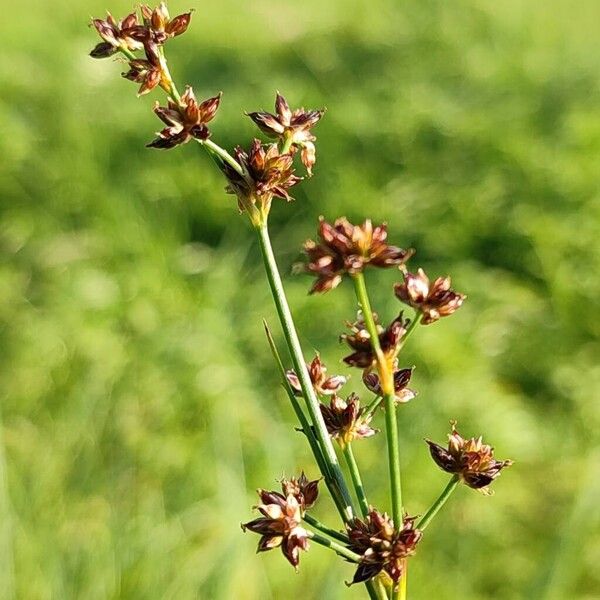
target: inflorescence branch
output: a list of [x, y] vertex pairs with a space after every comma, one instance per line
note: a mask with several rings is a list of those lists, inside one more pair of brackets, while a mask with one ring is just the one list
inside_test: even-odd
[[[281, 491], [258, 490], [260, 516], [241, 527], [259, 535], [258, 552], [279, 548], [287, 561], [297, 570], [301, 551], [307, 551], [311, 541], [332, 551], [357, 568], [350, 584], [364, 583], [371, 600], [406, 599], [408, 558], [414, 554], [423, 532], [460, 483], [489, 494], [489, 486], [512, 461], [496, 461], [493, 449], [479, 438], [463, 439], [452, 422], [447, 448], [427, 439], [433, 462], [453, 477], [423, 518], [408, 517], [403, 504], [397, 411], [417, 395], [408, 387], [414, 368], [399, 366], [399, 354], [418, 324], [429, 325], [456, 312], [467, 296], [452, 290], [449, 276], [431, 280], [421, 268], [412, 273], [405, 265], [415, 252], [387, 243], [387, 224], [375, 225], [368, 219], [356, 226], [343, 216], [331, 223], [320, 216], [316, 240], [307, 240], [303, 247], [306, 260], [293, 268], [315, 277], [310, 294], [330, 292], [348, 277], [353, 281], [359, 310], [356, 322], [348, 322], [349, 331], [340, 336], [351, 351], [343, 360], [347, 366], [360, 369], [365, 388], [375, 396], [365, 407], [356, 392], [343, 397], [338, 393], [349, 377], [329, 374], [318, 353], [307, 365], [269, 237], [268, 221], [273, 199], [293, 200], [289, 191], [304, 179], [296, 174], [297, 156], [308, 178], [316, 165], [316, 138], [312, 130], [324, 115], [324, 110], [291, 109], [284, 96], [277, 91], [273, 113], [264, 110], [245, 113], [270, 141], [266, 144], [256, 137], [245, 150], [239, 145], [230, 152], [213, 141], [211, 127], [221, 102], [221, 92], [200, 102], [189, 84], [181, 94], [167, 63], [165, 45], [188, 30], [192, 11], [171, 17], [164, 1], [154, 8], [145, 4], [118, 21], [108, 12], [105, 18], [91, 21], [101, 39], [89, 54], [96, 59], [120, 55], [128, 68], [121, 76], [138, 84], [138, 97], [160, 88], [167, 94], [164, 107], [157, 101], [152, 109], [163, 126], [147, 147], [167, 151], [195, 140], [206, 150], [224, 177], [227, 193], [235, 196], [239, 211], [247, 215], [257, 236], [267, 278], [293, 369], [286, 369], [269, 328], [264, 322], [266, 334], [283, 386], [327, 488], [343, 522], [344, 532], [322, 523], [309, 512], [318, 500], [320, 479], [310, 480], [304, 475], [281, 480]], [[375, 436], [380, 431], [371, 426], [383, 407], [391, 494], [391, 517], [369, 504], [352, 442]], [[415, 312], [409, 319], [401, 312], [385, 327], [370, 305], [364, 273], [367, 268], [390, 268], [402, 277], [393, 287], [395, 297]], [[358, 515], [336, 452], [336, 446], [345, 460], [359, 508]]]

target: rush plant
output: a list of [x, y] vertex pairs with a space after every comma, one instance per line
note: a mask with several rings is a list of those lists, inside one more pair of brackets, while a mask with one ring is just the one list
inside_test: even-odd
[[[220, 93], [200, 102], [190, 85], [181, 93], [170, 72], [164, 46], [189, 28], [191, 12], [171, 18], [164, 1], [155, 8], [142, 4], [138, 10], [117, 21], [111, 14], [91, 22], [102, 39], [89, 54], [94, 58], [117, 56], [124, 65], [123, 77], [139, 84], [138, 96], [157, 90], [164, 92], [167, 101], [155, 104], [154, 111], [164, 126], [147, 147], [168, 150], [195, 140], [211, 156], [225, 179], [227, 193], [235, 195], [240, 213], [247, 217], [257, 238], [291, 364], [288, 369], [265, 322], [266, 333], [283, 385], [321, 476], [311, 480], [305, 474], [281, 481], [281, 490], [259, 490], [258, 518], [242, 524], [242, 529], [259, 535], [258, 552], [280, 548], [284, 557], [297, 570], [301, 554], [313, 542], [337, 554], [355, 567], [350, 585], [363, 583], [371, 599], [405, 599], [407, 594], [407, 561], [415, 553], [427, 527], [460, 483], [485, 493], [510, 461], [495, 460], [493, 449], [479, 438], [463, 439], [453, 422], [446, 447], [427, 440], [433, 461], [450, 476], [447, 486], [423, 517], [409, 516], [402, 492], [400, 439], [396, 413], [417, 394], [409, 388], [413, 370], [402, 365], [402, 349], [418, 327], [431, 325], [459, 310], [466, 297], [452, 289], [449, 276], [431, 280], [422, 269], [410, 270], [407, 265], [415, 251], [389, 244], [386, 224], [376, 225], [368, 219], [355, 225], [342, 216], [332, 223], [321, 216], [316, 239], [304, 242], [305, 261], [294, 268], [315, 277], [310, 293], [329, 293], [346, 278], [352, 282], [357, 303], [357, 318], [340, 337], [350, 350], [344, 360], [348, 367], [360, 370], [369, 401], [365, 403], [354, 393], [344, 397], [340, 391], [348, 377], [329, 374], [319, 355], [306, 363], [270, 241], [268, 222], [273, 199], [292, 201], [291, 190], [303, 180], [296, 173], [298, 158], [309, 178], [317, 161], [313, 129], [324, 115], [324, 110], [291, 109], [285, 98], [277, 92], [274, 113], [261, 111], [245, 113], [270, 141], [253, 140], [246, 151], [238, 146], [231, 153], [213, 141], [210, 126], [222, 101]], [[376, 508], [369, 501], [353, 450], [355, 444], [379, 434], [378, 420], [386, 438], [390, 497], [388, 507]], [[403, 307], [390, 323], [382, 322], [371, 306], [364, 273], [371, 268], [389, 269], [399, 279], [391, 289]], [[338, 526], [322, 524], [310, 512], [318, 498], [321, 478], [342, 520]], [[339, 463], [344, 461], [348, 478]]]

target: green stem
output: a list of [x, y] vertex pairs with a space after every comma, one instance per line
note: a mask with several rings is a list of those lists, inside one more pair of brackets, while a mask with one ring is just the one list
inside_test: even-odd
[[128, 49], [123, 47], [119, 47], [119, 51], [130, 61], [135, 59], [136, 58], [135, 54]]
[[209, 152], [219, 157], [223, 161], [230, 165], [235, 171], [243, 177], [246, 177], [246, 174], [243, 169], [241, 165], [237, 162], [233, 156], [223, 148], [214, 142], [210, 138], [206, 140], [198, 140], [200, 144], [204, 146]]
[[263, 320], [266, 334], [270, 348], [281, 376], [282, 384], [286, 392], [301, 426], [302, 431], [306, 436], [320, 471], [323, 476], [329, 491], [342, 519], [345, 519], [344, 503], [332, 480], [328, 465], [324, 459], [320, 446], [298, 400], [287, 379], [284, 366], [267, 323]]
[[388, 595], [385, 587], [382, 581], [378, 578], [377, 578], [374, 583], [376, 590], [377, 596], [377, 600], [388, 600]]
[[322, 523], [317, 519], [310, 514], [306, 513], [303, 518], [305, 522], [306, 522], [323, 533], [343, 543], [348, 544], [349, 540], [348, 536], [341, 532], [333, 529]]
[[420, 520], [417, 524], [416, 527], [422, 531], [426, 528], [451, 495], [458, 485], [459, 481], [458, 475], [454, 475], [451, 479], [438, 498], [423, 517]]
[[369, 510], [369, 504], [366, 497], [359, 469], [353, 453], [351, 444], [346, 444], [343, 451], [355, 490], [363, 517], [367, 517]]
[[414, 315], [406, 330], [406, 331], [402, 339], [402, 346], [404, 346], [408, 338], [417, 327], [420, 321], [421, 317], [421, 311], [416, 310]]
[[318, 544], [331, 549], [337, 553], [340, 556], [351, 562], [359, 564], [361, 560], [361, 556], [353, 552], [347, 548], [330, 539], [323, 536], [316, 532], [309, 531], [308, 534], [311, 539]]
[[325, 425], [302, 351], [285, 293], [269, 237], [267, 222], [256, 228], [269, 284], [295, 371], [299, 379], [311, 421], [314, 427], [314, 433], [321, 447], [324, 459], [328, 466], [333, 482], [344, 501], [344, 512], [346, 522], [353, 518], [354, 512], [352, 500], [341, 470], [332, 442]]
[[392, 515], [396, 528], [402, 527], [403, 515], [399, 445], [398, 430], [393, 381], [393, 376], [381, 349], [378, 333], [369, 299], [363, 273], [358, 273], [353, 276], [357, 298], [362, 310], [364, 321], [370, 336], [371, 343], [378, 362], [380, 382], [383, 392], [383, 398], [385, 409], [385, 419], [392, 502]]
[[392, 595], [392, 600], [393, 600], [397, 597], [400, 600], [406, 600], [407, 596], [407, 587], [408, 567], [408, 563], [407, 559], [404, 559], [404, 563], [403, 574], [401, 579], [399, 583], [399, 590], [395, 591]]
[[287, 154], [290, 150], [293, 143], [292, 135], [288, 135], [285, 139], [281, 149], [280, 154]]
[[364, 417], [366, 418], [371, 417], [380, 405], [383, 400], [383, 396], [376, 396], [371, 403], [367, 406]]

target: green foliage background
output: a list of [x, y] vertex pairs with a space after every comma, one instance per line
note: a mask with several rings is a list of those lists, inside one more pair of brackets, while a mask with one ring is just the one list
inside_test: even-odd
[[[193, 83], [200, 97], [225, 91], [214, 138], [229, 147], [256, 134], [241, 111], [271, 107], [276, 88], [294, 104], [329, 108], [319, 127], [317, 176], [301, 185], [294, 205], [275, 205], [271, 224], [280, 263], [286, 273], [321, 215], [388, 220], [393, 242], [419, 249], [415, 262], [436, 274], [449, 273], [470, 299], [456, 316], [421, 330], [411, 340], [403, 363], [414, 364], [417, 399], [401, 411], [403, 461], [409, 512], [422, 513], [447, 481], [429, 460], [423, 438], [443, 439], [453, 417], [466, 435], [484, 433], [500, 456], [517, 462], [497, 483], [492, 499], [461, 488], [428, 531], [410, 568], [411, 599], [593, 599], [600, 598], [599, 427], [600, 109], [599, 4], [595, 1], [350, 0], [174, 2], [172, 12], [196, 7], [191, 32], [169, 44], [168, 53], [177, 80]], [[260, 323], [266, 316], [281, 340], [252, 234], [207, 157], [194, 144], [166, 153], [144, 149], [157, 125], [148, 97], [137, 101], [133, 85], [120, 78], [121, 65], [86, 57], [96, 38], [86, 27], [90, 15], [101, 15], [107, 0], [11, 3], [3, 12], [0, 108], [0, 254], [0, 597], [8, 599], [203, 599], [362, 598], [365, 590], [344, 587], [353, 570], [316, 546], [303, 557], [299, 576], [276, 553], [254, 556], [255, 536], [240, 533], [239, 522], [249, 518], [256, 488], [303, 469], [316, 473], [277, 380]], [[336, 337], [356, 309], [349, 284], [324, 297], [307, 297], [307, 278], [285, 277], [307, 354], [317, 347], [334, 372], [343, 354]], [[372, 503], [387, 505], [383, 438], [356, 445]], [[399, 308], [391, 294], [392, 272], [368, 274], [376, 309], [388, 320]], [[336, 521], [327, 498], [317, 509], [322, 520]], [[115, 0], [108, 9], [125, 14], [131, 2]], [[361, 389], [356, 373], [349, 388]]]

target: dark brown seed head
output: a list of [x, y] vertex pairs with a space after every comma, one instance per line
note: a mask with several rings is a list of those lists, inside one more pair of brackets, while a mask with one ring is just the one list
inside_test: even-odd
[[[342, 386], [346, 383], [347, 378], [341, 375], [327, 376], [327, 369], [321, 360], [319, 355], [317, 354], [310, 364], [307, 365], [312, 384], [317, 394], [324, 395], [332, 395], [339, 391]], [[289, 370], [286, 374], [287, 380], [294, 391], [296, 395], [302, 395], [302, 390], [298, 376], [293, 370]]]
[[144, 95], [158, 86], [161, 82], [163, 75], [162, 68], [158, 56], [148, 51], [146, 53], [146, 59], [136, 59], [129, 61], [129, 71], [122, 73], [123, 77], [131, 81], [141, 84], [138, 92], [138, 96]]
[[248, 115], [264, 134], [269, 137], [279, 139], [283, 141], [291, 141], [292, 145], [301, 150], [301, 158], [309, 176], [312, 175], [312, 169], [316, 161], [316, 152], [314, 144], [316, 138], [310, 131], [318, 122], [324, 114], [325, 110], [306, 110], [302, 108], [292, 111], [284, 97], [277, 92], [275, 104], [275, 114], [263, 111], [247, 113]]
[[198, 104], [191, 86], [187, 86], [185, 93], [181, 97], [180, 105], [169, 99], [167, 107], [161, 107], [157, 102], [154, 109], [155, 114], [165, 123], [166, 127], [158, 133], [158, 137], [150, 143], [148, 147], [167, 149], [186, 143], [191, 139], [206, 140], [211, 135], [207, 125], [214, 117], [220, 104], [221, 93]]
[[285, 557], [296, 569], [299, 563], [299, 556], [300, 550], [308, 550], [309, 544], [308, 532], [301, 527], [302, 517], [302, 508], [296, 497], [292, 494], [285, 496], [277, 492], [269, 492], [259, 489], [260, 504], [255, 507], [263, 516], [241, 525], [244, 531], [248, 530], [261, 535], [256, 552], [264, 552], [280, 546]]
[[372, 416], [365, 413], [365, 409], [360, 407], [360, 402], [358, 396], [353, 393], [345, 400], [336, 395], [331, 396], [330, 405], [320, 404], [320, 409], [328, 431], [331, 437], [337, 441], [343, 447], [355, 440], [370, 437], [376, 434], [378, 430], [371, 428], [370, 423]]
[[171, 19], [166, 4], [162, 1], [157, 7], [153, 9], [144, 4], [139, 7], [142, 15], [143, 26], [137, 30], [137, 36], [145, 41], [151, 41], [157, 44], [162, 44], [171, 37], [175, 37], [184, 33], [187, 29], [191, 20], [191, 11], [187, 13], [183, 13]]
[[283, 495], [287, 497], [291, 495], [294, 496], [300, 505], [302, 514], [307, 510], [313, 507], [318, 497], [318, 489], [319, 479], [311, 481], [307, 478], [304, 472], [297, 478], [283, 479], [281, 482]]
[[466, 485], [472, 488], [481, 490], [485, 493], [489, 493], [488, 487], [499, 475], [502, 469], [511, 465], [511, 460], [498, 461], [494, 458], [493, 447], [483, 443], [482, 437], [465, 439], [456, 431], [456, 423], [452, 421], [447, 448], [431, 441], [427, 440], [432, 458], [441, 469], [449, 473], [457, 474]]
[[309, 240], [303, 245], [307, 260], [302, 270], [318, 277], [309, 293], [326, 292], [338, 286], [344, 274], [355, 274], [360, 272], [368, 265], [381, 268], [402, 266], [414, 252], [386, 244], [388, 227], [384, 224], [375, 227], [369, 219], [361, 225], [353, 225], [344, 217], [338, 219], [331, 225], [321, 216], [318, 231], [319, 242]]
[[120, 20], [116, 19], [108, 12], [106, 19], [92, 19], [92, 25], [104, 41], [99, 44], [91, 51], [90, 55], [95, 58], [104, 58], [110, 56], [120, 49], [124, 50], [133, 51], [138, 50], [143, 48], [143, 43], [131, 36], [131, 30], [138, 25], [136, 13], [132, 13]]
[[[369, 370], [375, 366], [377, 359], [371, 343], [371, 339], [361, 314], [359, 314], [358, 319], [355, 323], [347, 323], [351, 333], [341, 335], [339, 339], [349, 345], [353, 352], [343, 359], [346, 364], [362, 369]], [[373, 313], [379, 337], [379, 343], [386, 359], [390, 365], [395, 364], [395, 360], [401, 346], [402, 338], [406, 332], [409, 320], [404, 318], [402, 313], [384, 329], [379, 323], [377, 315]]]
[[407, 271], [404, 276], [404, 281], [395, 285], [394, 290], [398, 299], [422, 313], [421, 324], [429, 324], [453, 313], [461, 306], [466, 296], [451, 289], [451, 282], [450, 277], [439, 277], [431, 284], [429, 279], [423, 270], [419, 269], [416, 275]]
[[273, 197], [283, 198], [287, 201], [294, 200], [287, 191], [302, 179], [295, 176], [292, 164], [292, 157], [290, 153], [280, 154], [276, 144], [264, 146], [258, 139], [254, 139], [248, 152], [239, 147], [235, 148], [235, 157], [244, 174], [242, 175], [226, 163], [222, 163], [222, 169], [229, 183], [226, 189], [228, 193], [235, 194], [238, 198], [238, 203], [241, 211], [246, 210], [248, 206], [258, 205], [264, 212], [268, 212]]
[[406, 559], [414, 554], [418, 543], [422, 536], [422, 532], [414, 527], [415, 518], [406, 516], [400, 529], [396, 529], [392, 520], [387, 514], [372, 509], [364, 520], [356, 518], [346, 527], [350, 541], [349, 548], [361, 556], [361, 561], [354, 576], [352, 584], [364, 582], [374, 577], [384, 570], [396, 586], [402, 576]]
[[[413, 368], [395, 369], [393, 375], [395, 395], [395, 403], [400, 404], [407, 403], [415, 397], [417, 393], [407, 387], [410, 381], [414, 367]], [[374, 372], [365, 371], [363, 375], [363, 381], [366, 387], [372, 392], [379, 396], [383, 395], [378, 374]]]

